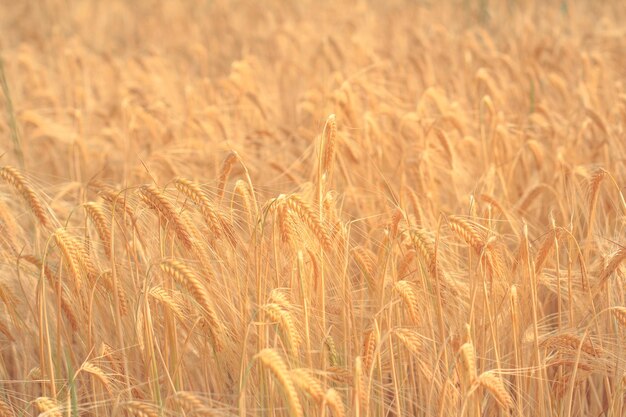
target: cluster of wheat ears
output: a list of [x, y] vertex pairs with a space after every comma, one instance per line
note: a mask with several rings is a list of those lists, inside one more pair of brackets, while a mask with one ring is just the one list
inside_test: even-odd
[[45, 1], [1, 3], [0, 232], [0, 416], [290, 416], [369, 417], [456, 416], [623, 417], [626, 413], [626, 55], [626, 7], [622, 2], [444, 1], [221, 1]]

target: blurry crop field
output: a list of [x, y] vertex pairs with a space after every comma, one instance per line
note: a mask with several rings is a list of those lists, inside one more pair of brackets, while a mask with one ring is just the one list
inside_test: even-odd
[[0, 7], [0, 416], [189, 417], [481, 417], [625, 417], [626, 408], [626, 5], [623, 1], [437, 0], [343, 1], [5, 0]]

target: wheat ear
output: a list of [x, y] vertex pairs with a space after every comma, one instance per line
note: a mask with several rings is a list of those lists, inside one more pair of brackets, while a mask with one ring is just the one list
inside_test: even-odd
[[456, 216], [450, 216], [448, 220], [449, 227], [459, 236], [461, 237], [479, 254], [481, 253], [485, 243], [483, 234], [479, 230], [476, 224], [463, 218]]
[[193, 245], [189, 226], [180, 214], [176, 212], [174, 207], [163, 195], [160, 190], [153, 185], [140, 187], [140, 194], [142, 199], [148, 206], [150, 208], [160, 214], [171, 224], [172, 224], [176, 235], [187, 249], [191, 249]]
[[62, 413], [59, 410], [59, 406], [56, 400], [48, 397], [40, 397], [35, 400], [36, 406], [41, 414], [44, 414], [48, 417], [62, 417]]
[[[25, 255], [20, 258], [34, 265], [40, 272], [43, 268], [43, 273], [52, 289], [56, 292], [57, 290], [57, 281], [47, 264], [43, 264], [40, 259], [33, 255]], [[71, 303], [66, 295], [65, 290], [61, 289], [61, 294], [60, 301], [62, 310], [70, 324], [73, 330], [77, 330], [79, 326], [78, 320], [74, 311]]]
[[0, 400], [0, 417], [14, 417], [15, 415], [11, 406], [6, 402], [2, 400]]
[[477, 378], [476, 383], [487, 390], [496, 399], [500, 406], [504, 408], [507, 412], [513, 405], [513, 401], [510, 395], [506, 389], [502, 380], [491, 371], [488, 371], [483, 373]]
[[603, 286], [606, 281], [610, 276], [614, 272], [615, 272], [620, 265], [626, 258], [626, 246], [621, 248], [616, 252], [612, 255], [607, 265], [603, 270], [600, 275], [598, 279], [598, 287]]
[[211, 229], [216, 238], [219, 239], [222, 234], [220, 217], [218, 211], [213, 205], [197, 183], [182, 177], [177, 177], [174, 181], [176, 189], [196, 204], [205, 222]]
[[290, 370], [290, 375], [293, 381], [297, 387], [311, 396], [316, 403], [322, 403], [324, 399], [324, 390], [320, 381], [311, 374], [307, 369], [301, 368]]
[[626, 307], [621, 306], [619, 307], [614, 307], [612, 311], [612, 312], [616, 319], [622, 326], [626, 327]]
[[20, 194], [30, 207], [38, 221], [46, 228], [49, 224], [49, 220], [43, 205], [37, 196], [33, 188], [25, 178], [20, 173], [17, 169], [9, 166], [6, 166], [0, 169], [0, 178], [2, 178], [8, 183], [14, 187], [16, 191]]
[[331, 176], [334, 159], [337, 132], [336, 119], [335, 115], [331, 114], [327, 119], [323, 134], [323, 144], [322, 167], [323, 180], [327, 182]]
[[287, 309], [276, 303], [270, 303], [263, 306], [263, 307], [272, 321], [279, 323], [284, 335], [286, 335], [288, 343], [291, 348], [293, 356], [297, 356], [300, 344], [301, 344], [301, 339], [293, 320], [291, 313]]
[[82, 279], [78, 249], [79, 244], [72, 239], [74, 239], [64, 228], [58, 228], [54, 233], [55, 240], [63, 256], [65, 263], [69, 270], [75, 286], [79, 290], [82, 285]]
[[409, 315], [414, 324], [416, 324], [419, 322], [418, 305], [418, 300], [417, 293], [412, 284], [405, 280], [401, 280], [396, 283], [394, 287], [401, 297], [406, 305], [409, 313]]
[[288, 207], [294, 211], [303, 223], [305, 223], [307, 226], [319, 240], [321, 245], [326, 249], [331, 248], [331, 239], [327, 231], [323, 226], [318, 214], [317, 216], [309, 204], [296, 195], [292, 195], [285, 199]]
[[88, 216], [92, 220], [96, 227], [97, 232], [104, 246], [104, 250], [106, 254], [109, 259], [111, 258], [111, 234], [110, 227], [107, 223], [106, 217], [103, 209], [100, 204], [94, 202], [90, 202], [83, 205]]
[[293, 416], [298, 417], [303, 417], [303, 412], [292, 378], [291, 378], [286, 364], [278, 352], [270, 348], [265, 348], [254, 357], [260, 360], [264, 367], [271, 371], [284, 390], [288, 400], [290, 410]]
[[138, 417], [159, 417], [159, 413], [157, 409], [154, 405], [142, 402], [136, 401], [129, 401], [124, 404], [123, 407], [131, 416]]
[[334, 413], [335, 417], [345, 417], [345, 408], [341, 396], [335, 389], [331, 388], [326, 391], [324, 397], [324, 401]]
[[217, 193], [218, 201], [221, 201], [224, 195], [226, 182], [231, 171], [233, 166], [237, 159], [237, 154], [234, 152], [230, 152], [223, 161], [222, 166], [220, 171], [218, 187]]
[[406, 328], [395, 328], [394, 333], [398, 338], [405, 346], [411, 352], [416, 355], [420, 353], [422, 345], [422, 342], [420, 338], [418, 333], [414, 330]]
[[469, 342], [465, 342], [460, 348], [460, 355], [464, 368], [466, 374], [470, 383], [475, 382], [477, 373], [476, 370], [476, 358], [473, 344]]
[[214, 340], [215, 350], [219, 352], [222, 348], [222, 336], [224, 331], [224, 327], [219, 319], [214, 307], [212, 301], [206, 288], [192, 271], [179, 261], [172, 259], [162, 261], [160, 265], [161, 270], [172, 277], [181, 285], [185, 287], [200, 306], [209, 324], [212, 335]]

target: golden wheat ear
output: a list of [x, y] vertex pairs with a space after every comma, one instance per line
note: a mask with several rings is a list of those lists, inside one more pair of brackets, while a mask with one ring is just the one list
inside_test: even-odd
[[4, 179], [9, 184], [18, 192], [26, 202], [42, 226], [47, 227], [51, 224], [50, 223], [45, 207], [35, 192], [32, 186], [17, 169], [9, 166], [0, 167], [0, 178]]
[[294, 383], [290, 375], [286, 364], [278, 352], [270, 348], [265, 348], [254, 357], [262, 363], [264, 367], [270, 371], [282, 387], [285, 392], [290, 410], [293, 416], [298, 417], [303, 417], [304, 415], [303, 410], [296, 391]]

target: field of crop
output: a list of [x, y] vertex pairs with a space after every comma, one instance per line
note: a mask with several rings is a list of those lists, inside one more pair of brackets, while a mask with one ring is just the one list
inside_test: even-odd
[[28, 416], [439, 417], [624, 417], [626, 413], [626, 22], [626, 5], [623, 1], [437, 0], [286, 1], [26, 0], [0, 3], [0, 417]]

